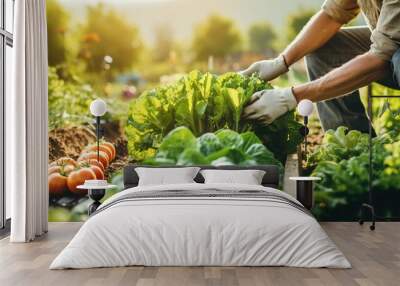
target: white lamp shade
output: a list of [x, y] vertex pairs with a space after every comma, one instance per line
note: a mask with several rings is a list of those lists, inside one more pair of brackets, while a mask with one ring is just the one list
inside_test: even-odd
[[103, 116], [107, 111], [107, 107], [105, 102], [101, 99], [97, 99], [93, 101], [92, 102], [90, 105], [90, 110], [91, 114], [97, 117]]
[[311, 115], [314, 109], [314, 108], [313, 104], [311, 100], [306, 99], [299, 102], [297, 109], [299, 114], [304, 117], [309, 116]]

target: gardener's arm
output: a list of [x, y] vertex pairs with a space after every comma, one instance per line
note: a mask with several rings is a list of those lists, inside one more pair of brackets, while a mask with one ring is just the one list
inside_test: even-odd
[[322, 46], [337, 33], [341, 26], [357, 16], [359, 12], [359, 7], [356, 0], [326, 0], [323, 5], [321, 10], [316, 14], [310, 20], [295, 39], [284, 51], [284, 52], [274, 59], [255, 62], [248, 68], [240, 73], [243, 75], [249, 76], [254, 73], [258, 73], [259, 77], [267, 81], [269, 81], [287, 72], [291, 65], [308, 54], [316, 50]]
[[[244, 116], [251, 119], [257, 119], [267, 124], [271, 123], [277, 118], [287, 112], [295, 108], [298, 102], [303, 99], [309, 99], [313, 101], [319, 101], [333, 98], [344, 95], [373, 81], [375, 81], [385, 76], [390, 72], [389, 65], [391, 58], [400, 46], [400, 8], [397, 0], [383, 0], [382, 5], [376, 27], [373, 31], [371, 36], [372, 44], [369, 52], [354, 59], [341, 67], [334, 70], [318, 80], [291, 88], [261, 91], [253, 95], [250, 105], [245, 108]], [[356, 0], [325, 0], [323, 7], [323, 11], [336, 22], [341, 23], [345, 23], [352, 19], [360, 11]], [[294, 53], [288, 48], [288, 57], [291, 61], [295, 61], [299, 56]]]
[[291, 88], [266, 90], [258, 92], [253, 95], [249, 106], [245, 107], [244, 116], [250, 119], [255, 119], [267, 124], [271, 123], [280, 116], [296, 107], [298, 102], [304, 99], [308, 99], [315, 102], [323, 100], [330, 99], [346, 94], [373, 81], [377, 80], [385, 76], [387, 72], [390, 72], [389, 66], [389, 62], [377, 56], [371, 52], [369, 52], [354, 59], [317, 80]]
[[[304, 99], [309, 99], [313, 101], [319, 101], [329, 99], [346, 94], [352, 91], [384, 77], [390, 72], [389, 63], [393, 54], [400, 48], [400, 8], [398, 0], [387, 0], [383, 1], [376, 27], [372, 32], [371, 38], [372, 44], [369, 52], [355, 58], [341, 67], [336, 69], [319, 79], [309, 83], [294, 87], [293, 91], [297, 101]], [[352, 17], [351, 13], [345, 18], [341, 19], [339, 18], [343, 13], [344, 4], [351, 5], [351, 0], [327, 0], [323, 8], [330, 16], [338, 21], [346, 21]]]
[[359, 56], [340, 67], [332, 71], [319, 79], [297, 86], [293, 87], [293, 93], [297, 102], [298, 102], [304, 99], [308, 99], [315, 102], [334, 98], [338, 96], [347, 94], [374, 81], [378, 80], [386, 76], [390, 71], [389, 66], [389, 62], [381, 58], [370, 52], [363, 55]]
[[337, 21], [330, 16], [323, 10], [321, 10], [314, 16], [311, 19], [298, 35], [292, 43], [286, 48], [282, 54], [285, 59], [287, 65], [290, 66], [302, 58], [306, 55], [316, 50], [322, 46], [337, 33], [343, 24]]
[[342, 25], [342, 23], [334, 19], [323, 10], [322, 10], [312, 17], [312, 18], [302, 30], [292, 43], [285, 49], [283, 53], [276, 58], [271, 60], [265, 60], [254, 63], [248, 68], [240, 73], [243, 75], [249, 76], [254, 73], [258, 73], [259, 77], [265, 81], [269, 81], [287, 72], [292, 64], [302, 58], [307, 54], [312, 52], [323, 45], [336, 34]]
[[338, 32], [342, 25], [346, 24], [357, 16], [360, 10], [357, 0], [326, 0], [321, 9], [307, 24], [291, 44], [284, 50], [283, 55], [288, 65], [289, 66], [302, 58], [306, 55], [316, 50], [321, 47]]

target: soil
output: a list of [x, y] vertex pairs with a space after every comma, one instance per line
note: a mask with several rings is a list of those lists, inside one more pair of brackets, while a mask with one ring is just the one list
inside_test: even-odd
[[115, 146], [117, 155], [114, 161], [112, 162], [107, 170], [106, 175], [113, 173], [116, 171], [121, 170], [123, 167], [127, 165], [129, 160], [128, 159], [127, 140], [121, 135], [117, 140], [113, 142]]
[[[69, 157], [75, 159], [77, 159], [85, 147], [96, 142], [96, 137], [95, 132], [88, 127], [82, 126], [73, 126], [75, 127], [58, 128], [49, 132], [49, 162], [55, 161], [57, 159], [63, 157]], [[106, 141], [111, 142], [115, 145], [117, 156], [107, 169], [105, 175], [111, 174], [118, 170], [122, 169], [128, 162], [127, 140], [122, 134], [122, 132], [118, 124], [111, 123], [103, 124], [102, 133]]]
[[[75, 126], [73, 127], [69, 127], [54, 129], [49, 132], [49, 161], [51, 162], [63, 157], [69, 157], [75, 159], [77, 159], [85, 147], [96, 142], [96, 135], [93, 127], [85, 126]], [[118, 123], [106, 122], [101, 125], [101, 136], [107, 141], [113, 143], [116, 149], [116, 158], [105, 171], [105, 177], [109, 178], [111, 174], [122, 169], [128, 164], [128, 158], [127, 141]], [[87, 200], [87, 197], [81, 198], [74, 196], [72, 193], [68, 192], [62, 197], [50, 197], [50, 205], [57, 207], [72, 209], [72, 208], [86, 200]]]
[[112, 142], [112, 143], [116, 144], [117, 141], [121, 139], [123, 133], [123, 129], [122, 131], [120, 125], [118, 122], [106, 122], [101, 124], [101, 133], [102, 137], [104, 137], [106, 141]]
[[93, 131], [86, 127], [79, 126], [73, 126], [75, 127], [70, 127], [54, 129], [49, 132], [49, 161], [51, 162], [61, 157], [70, 157], [74, 159], [78, 158], [80, 154], [82, 149], [88, 145], [94, 143], [96, 139], [96, 135]]

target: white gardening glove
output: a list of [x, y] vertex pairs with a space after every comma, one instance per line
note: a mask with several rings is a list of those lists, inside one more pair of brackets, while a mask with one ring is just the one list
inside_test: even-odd
[[293, 93], [291, 88], [286, 88], [282, 89], [277, 89], [265, 90], [255, 93], [251, 98], [250, 103], [245, 109], [243, 115], [245, 118], [250, 119], [257, 120], [266, 125], [271, 124], [274, 120], [288, 112], [294, 109], [297, 105], [297, 101]]
[[285, 73], [288, 72], [288, 68], [285, 62], [283, 55], [281, 55], [276, 58], [271, 60], [265, 60], [256, 62], [251, 65], [247, 69], [240, 72], [239, 73], [244, 76], [250, 76], [254, 73], [258, 73], [258, 76], [262, 79], [266, 81], [268, 81], [272, 80]]

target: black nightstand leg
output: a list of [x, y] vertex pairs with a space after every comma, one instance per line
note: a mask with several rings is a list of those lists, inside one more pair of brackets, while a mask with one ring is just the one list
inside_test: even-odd
[[92, 190], [88, 190], [89, 197], [95, 201], [89, 206], [88, 210], [88, 214], [89, 216], [94, 213], [101, 204], [100, 201], [104, 196], [105, 194], [105, 189], [96, 189]]
[[311, 181], [297, 181], [296, 192], [297, 200], [301, 202], [308, 210], [311, 210], [313, 206], [313, 181], [309, 180]]

